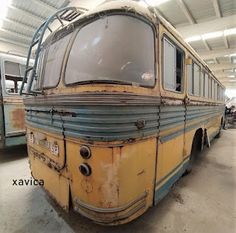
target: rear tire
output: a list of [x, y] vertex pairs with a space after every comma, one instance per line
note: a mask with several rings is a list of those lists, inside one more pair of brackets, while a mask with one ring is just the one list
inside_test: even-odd
[[201, 139], [198, 134], [195, 134], [192, 145], [191, 152], [190, 156], [189, 163], [186, 169], [185, 174], [189, 174], [192, 170], [193, 165], [196, 158], [201, 149], [200, 150], [201, 146]]
[[221, 119], [221, 123], [219, 131], [215, 137], [216, 138], [220, 138], [221, 134], [221, 131], [223, 127], [223, 119]]

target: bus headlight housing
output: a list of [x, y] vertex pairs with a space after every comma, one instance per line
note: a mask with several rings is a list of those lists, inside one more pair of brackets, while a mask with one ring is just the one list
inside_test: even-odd
[[85, 159], [89, 159], [91, 157], [91, 153], [90, 148], [86, 146], [82, 146], [80, 149], [80, 155]]

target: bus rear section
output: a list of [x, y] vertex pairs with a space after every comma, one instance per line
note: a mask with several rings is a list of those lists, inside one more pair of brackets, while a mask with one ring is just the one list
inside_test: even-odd
[[[38, 45], [38, 59], [33, 67], [33, 75], [28, 79], [32, 84], [26, 92], [31, 95], [24, 99], [26, 114], [27, 142], [30, 165], [34, 179], [44, 179], [44, 188], [56, 201], [60, 206], [67, 210], [71, 207], [77, 212], [100, 224], [116, 225], [129, 222], [141, 215], [150, 207], [158, 203], [168, 192], [175, 181], [181, 177], [188, 167], [195, 133], [201, 128], [215, 133], [219, 131], [218, 117], [223, 113], [214, 107], [223, 103], [215, 99], [188, 96], [187, 88], [186, 59], [190, 49], [186, 43], [175, 35], [174, 31], [166, 24], [157, 20], [149, 10], [131, 1], [124, 4], [114, 1], [105, 4], [91, 13], [85, 13], [77, 20], [50, 35], [43, 43]], [[218, 116], [211, 128], [211, 118], [206, 116], [208, 112], [208, 105], [212, 107], [212, 116]], [[209, 127], [205, 126], [205, 122], [209, 122]], [[191, 100], [196, 97], [196, 102]]]
[[[160, 101], [155, 78], [156, 72], [155, 56], [156, 32], [155, 26], [144, 17], [118, 9], [116, 13], [103, 18], [96, 16], [83, 25], [80, 31], [78, 26], [72, 32], [70, 26], [56, 32], [45, 42], [39, 59], [38, 78], [33, 84], [33, 90], [42, 93], [35, 96], [25, 97], [27, 136], [27, 141], [31, 170], [35, 179], [44, 179], [44, 189], [65, 209], [69, 209], [69, 198], [74, 210], [99, 223], [112, 225], [128, 222], [138, 217], [153, 205], [156, 165], [158, 121], [158, 105]], [[113, 56], [109, 55], [114, 42], [120, 46], [114, 47]], [[131, 39], [136, 41], [131, 47], [130, 43]], [[133, 33], [129, 29], [133, 27]]]

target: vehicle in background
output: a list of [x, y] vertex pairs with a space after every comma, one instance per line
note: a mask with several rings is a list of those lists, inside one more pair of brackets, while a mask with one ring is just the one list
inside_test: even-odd
[[0, 53], [0, 115], [0, 148], [8, 147], [18, 145], [26, 144], [25, 131], [26, 133], [25, 127], [24, 112], [24, 108], [22, 96], [19, 95], [19, 93], [25, 71], [26, 58], [20, 56], [2, 53]]
[[40, 27], [33, 39], [30, 48], [36, 46], [36, 58], [32, 69], [32, 74], [28, 79], [28, 89], [22, 92], [29, 96], [25, 98], [28, 152], [32, 174], [37, 180], [44, 179], [44, 187], [61, 206], [68, 210], [70, 206], [76, 211], [98, 223], [112, 225], [126, 223], [143, 214], [148, 208], [157, 204], [168, 192], [173, 184], [186, 172], [190, 172], [196, 155], [205, 145], [210, 146], [210, 141], [219, 136], [224, 118], [224, 87], [194, 50], [184, 41], [173, 27], [151, 10], [131, 1], [113, 1], [102, 4], [94, 10], [83, 13], [71, 23], [54, 32], [41, 44], [43, 35], [51, 21], [77, 15], [77, 10], [70, 8], [71, 14], [66, 10], [58, 12]]

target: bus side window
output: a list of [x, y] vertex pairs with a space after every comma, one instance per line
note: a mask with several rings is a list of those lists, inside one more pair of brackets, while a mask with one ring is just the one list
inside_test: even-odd
[[193, 95], [193, 66], [194, 65], [190, 64], [188, 65], [187, 66], [187, 71], [188, 85], [188, 93], [191, 95]]
[[164, 38], [163, 43], [164, 41], [163, 50], [163, 59], [164, 57], [163, 67], [164, 87], [168, 90], [180, 92], [182, 91], [183, 64], [183, 56], [184, 54], [182, 50], [177, 47], [166, 38]]
[[25, 67], [26, 66], [18, 63], [7, 61], [5, 61], [5, 84], [6, 92], [10, 94], [15, 94], [19, 92], [22, 81], [23, 76], [24, 76]]
[[209, 96], [208, 96], [210, 100], [212, 96], [212, 80], [210, 76], [209, 77], [208, 82], [209, 80], [208, 84], [209, 90]]
[[208, 86], [209, 82], [209, 76], [206, 72], [204, 75], [205, 75], [205, 83], [204, 87], [205, 85], [205, 90], [204, 97], [208, 98], [208, 94], [209, 90]]
[[192, 80], [194, 80], [193, 84], [194, 90], [194, 95], [199, 96], [200, 94], [200, 66], [195, 63], [193, 65], [193, 73], [194, 79]]
[[214, 87], [215, 87], [214, 83], [214, 79], [211, 79], [212, 83], [212, 87], [211, 85], [212, 89], [212, 93], [211, 91], [212, 95], [212, 99], [214, 100], [215, 98], [215, 94]]
[[205, 84], [204, 86], [205, 82], [205, 72], [203, 71], [202, 70], [200, 78], [201, 82], [200, 81], [201, 86], [200, 84], [201, 88], [201, 96], [204, 97], [205, 95]]

